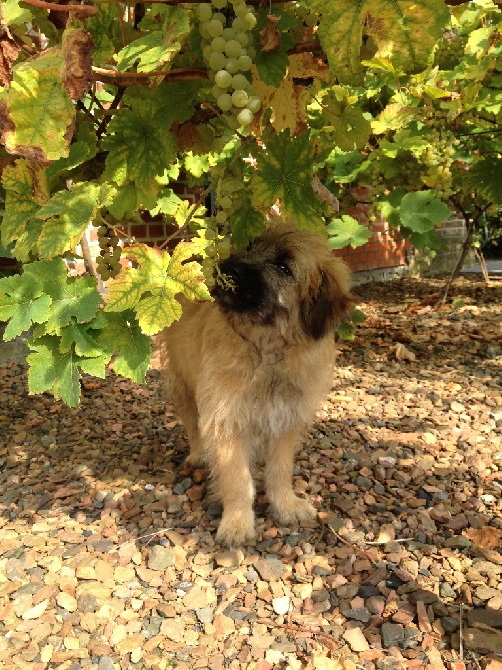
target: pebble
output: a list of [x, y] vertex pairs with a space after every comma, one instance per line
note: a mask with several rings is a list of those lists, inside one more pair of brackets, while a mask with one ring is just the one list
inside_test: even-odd
[[154, 545], [150, 550], [147, 565], [149, 569], [160, 571], [164, 570], [175, 565], [176, 560], [172, 549], [158, 545]]
[[279, 615], [284, 615], [288, 613], [291, 605], [291, 600], [287, 595], [282, 597], [277, 597], [272, 600], [272, 606], [275, 613]]

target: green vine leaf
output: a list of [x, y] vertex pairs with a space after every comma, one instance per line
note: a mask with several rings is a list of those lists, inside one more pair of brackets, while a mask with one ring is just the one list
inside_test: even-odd
[[323, 111], [323, 130], [331, 132], [338, 147], [343, 151], [351, 151], [355, 149], [360, 149], [365, 145], [369, 138], [371, 131], [371, 122], [365, 118], [361, 109], [355, 107], [350, 104], [348, 94], [342, 87], [336, 86], [322, 99]]
[[136, 65], [137, 72], [150, 72], [161, 69], [172, 62], [190, 32], [189, 16], [187, 10], [177, 7], [167, 7], [160, 10], [165, 17], [161, 30], [154, 30], [135, 40], [118, 52], [117, 57], [117, 66], [119, 70], [124, 71], [131, 69]]
[[41, 165], [24, 159], [17, 159], [14, 165], [5, 167], [3, 171], [2, 182], [6, 192], [4, 216], [0, 227], [2, 244], [6, 246], [23, 235], [29, 222], [42, 205], [46, 203], [49, 198], [49, 192], [45, 170]]
[[53, 333], [73, 322], [82, 323], [90, 321], [95, 315], [101, 302], [101, 296], [97, 290], [95, 278], [89, 276], [73, 277], [68, 277], [66, 265], [62, 259], [58, 258], [50, 261], [38, 261], [24, 266], [24, 273], [37, 280], [43, 285], [43, 292], [51, 297], [51, 302], [47, 318], [44, 324], [44, 332]]
[[417, 233], [425, 233], [446, 220], [451, 216], [451, 212], [448, 206], [436, 197], [435, 191], [430, 190], [423, 190], [425, 191], [411, 192], [406, 194], [402, 199], [400, 205], [400, 216], [402, 225]]
[[127, 255], [134, 258], [140, 265], [139, 269], [127, 268], [111, 285], [105, 310], [109, 312], [120, 312], [133, 309], [143, 332], [148, 335], [154, 335], [181, 317], [182, 308], [175, 296], [181, 293], [190, 300], [209, 300], [210, 295], [203, 281], [200, 265], [195, 262], [186, 262], [192, 255], [191, 246], [186, 243], [179, 243], [171, 254], [138, 243], [127, 250]]
[[157, 195], [160, 187], [155, 178], [162, 176], [164, 172], [176, 159], [176, 140], [173, 134], [166, 130], [165, 126], [159, 119], [155, 120], [147, 104], [137, 103], [134, 109], [122, 109], [112, 120], [109, 125], [109, 133], [103, 141], [104, 148], [109, 151], [106, 162], [105, 178], [123, 187], [133, 182], [140, 203]]
[[65, 63], [60, 47], [54, 47], [43, 52], [35, 58], [15, 66], [11, 86], [6, 97], [9, 117], [4, 127], [4, 139], [5, 147], [8, 152], [24, 156], [45, 163], [68, 155], [73, 123], [75, 118], [75, 108], [65, 89], [63, 78]]
[[299, 227], [319, 232], [324, 230], [324, 220], [319, 213], [319, 204], [311, 185], [313, 166], [313, 152], [314, 148], [310, 140], [310, 134], [306, 132], [292, 139], [289, 129], [271, 137], [266, 143], [266, 151], [261, 152], [257, 160], [258, 174], [251, 181], [253, 206], [267, 210], [279, 199], [281, 202], [281, 212], [285, 219], [293, 219]]
[[43, 323], [47, 318], [52, 300], [49, 295], [44, 294], [42, 283], [34, 277], [25, 273], [21, 275], [17, 275], [0, 279], [0, 321], [10, 320], [5, 329], [2, 339], [9, 341], [29, 330], [34, 323]]
[[466, 172], [462, 176], [462, 185], [465, 190], [480, 193], [489, 203], [502, 204], [502, 159], [495, 157], [490, 157], [480, 161]]
[[27, 361], [29, 365], [28, 376], [28, 385], [30, 393], [42, 393], [51, 389], [55, 399], [61, 399], [71, 407], [78, 407], [80, 399], [80, 375], [79, 368], [92, 375], [104, 378], [105, 374], [105, 362], [109, 356], [90, 358], [84, 358], [76, 354], [73, 348], [68, 351], [62, 352], [60, 348], [61, 339], [50, 334], [35, 340], [29, 339], [28, 346], [35, 351], [27, 356]]
[[142, 383], [148, 370], [152, 352], [151, 338], [143, 333], [132, 310], [121, 312], [109, 312], [105, 314], [106, 324], [99, 339], [99, 345], [112, 352], [119, 350], [113, 361], [113, 368], [116, 373], [132, 380], [136, 383]]
[[356, 219], [348, 215], [343, 215], [341, 218], [335, 219], [328, 225], [326, 229], [329, 235], [328, 245], [330, 249], [341, 249], [347, 246], [355, 248], [366, 244], [371, 237], [371, 233], [368, 228], [359, 223]]
[[107, 187], [91, 183], [80, 182], [72, 186], [71, 190], [65, 190], [57, 192], [46, 205], [38, 210], [36, 217], [45, 221], [38, 242], [38, 250], [42, 257], [50, 259], [74, 248], [81, 238], [85, 230], [106, 198]]
[[390, 59], [396, 68], [411, 73], [422, 71], [427, 65], [428, 59], [437, 40], [441, 37], [443, 29], [450, 19], [449, 9], [442, 0], [424, 0], [417, 2], [406, 0], [338, 0], [334, 3], [323, 0], [310, 0], [309, 4], [313, 10], [322, 14], [318, 34], [323, 49], [327, 56], [332, 74], [342, 83], [360, 86], [363, 82], [363, 68], [361, 64], [360, 54], [363, 43], [363, 37], [372, 39], [377, 47], [376, 57]]

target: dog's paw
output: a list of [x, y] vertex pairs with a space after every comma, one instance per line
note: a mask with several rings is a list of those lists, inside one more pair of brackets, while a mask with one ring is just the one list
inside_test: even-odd
[[287, 526], [295, 523], [310, 522], [314, 520], [317, 514], [316, 509], [307, 501], [293, 494], [282, 499], [279, 504], [275, 501], [271, 503], [272, 512], [275, 518], [281, 523]]
[[216, 535], [216, 538], [219, 543], [230, 547], [238, 547], [249, 543], [253, 541], [255, 537], [254, 518], [254, 513], [229, 512], [227, 513], [224, 512]]

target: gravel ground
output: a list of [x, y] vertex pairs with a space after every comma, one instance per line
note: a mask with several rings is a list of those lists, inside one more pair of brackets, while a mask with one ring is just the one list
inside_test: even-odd
[[436, 312], [432, 305], [441, 280], [400, 280], [356, 288], [366, 319], [353, 342], [341, 345], [332, 393], [322, 407], [297, 459], [294, 488], [319, 508], [318, 521], [310, 527], [284, 528], [273, 525], [263, 494], [256, 501], [258, 536], [255, 546], [229, 551], [214, 543], [219, 510], [205, 502], [206, 471], [185, 468], [186, 438], [172, 408], [162, 399], [158, 371], [152, 368], [143, 387], [109, 375], [105, 381], [84, 378], [84, 398], [79, 412], [54, 402], [48, 395], [29, 397], [24, 363], [11, 347], [0, 366], [0, 665], [5, 670], [167, 668], [334, 670], [420, 668], [501, 670], [502, 666], [502, 430], [502, 284], [485, 287], [476, 276], [458, 282], [453, 303]]

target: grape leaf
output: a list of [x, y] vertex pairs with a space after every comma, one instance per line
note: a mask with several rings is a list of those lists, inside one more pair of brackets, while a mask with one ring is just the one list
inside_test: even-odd
[[281, 211], [284, 218], [292, 218], [299, 227], [319, 232], [324, 231], [324, 221], [318, 212], [319, 204], [311, 185], [313, 165], [313, 159], [312, 155], [314, 148], [310, 140], [310, 134], [307, 132], [293, 139], [288, 129], [279, 134], [272, 136], [270, 140], [266, 140], [266, 152], [262, 151], [258, 156], [257, 165], [258, 173], [251, 181], [253, 206], [267, 210], [279, 199], [281, 202]]
[[425, 233], [446, 220], [451, 216], [451, 212], [448, 206], [436, 197], [435, 191], [430, 190], [423, 190], [425, 191], [411, 192], [406, 194], [402, 199], [400, 205], [400, 216], [402, 225], [418, 233]]
[[377, 47], [376, 58], [389, 58], [396, 68], [411, 73], [423, 71], [426, 67], [428, 59], [437, 40], [441, 37], [443, 28], [448, 24], [450, 17], [449, 9], [442, 0], [423, 0], [419, 2], [412, 0], [338, 0], [334, 3], [323, 0], [310, 0], [309, 5], [322, 15], [317, 35], [327, 56], [331, 72], [340, 82], [358, 86], [363, 83], [363, 69], [360, 58], [360, 52], [363, 45], [363, 36], [373, 39]]
[[155, 207], [150, 210], [152, 215], [156, 216], [160, 213], [174, 217], [183, 201], [180, 197], [175, 194], [172, 189], [168, 188], [163, 191], [161, 196], [157, 199]]
[[66, 171], [68, 171], [81, 164], [95, 155], [96, 151], [92, 152], [91, 147], [84, 141], [77, 141], [70, 146], [69, 154], [67, 158], [62, 158], [55, 161], [48, 166], [46, 170], [47, 178], [51, 178]]
[[[102, 357], [105, 353], [102, 346], [98, 342], [98, 337], [101, 332], [96, 326], [94, 320], [89, 323], [81, 324], [71, 323], [59, 331], [61, 338], [59, 348], [62, 353], [66, 353], [73, 350], [78, 356], [90, 358]], [[103, 318], [103, 325], [107, 322]], [[108, 358], [111, 358], [111, 351]]]
[[343, 216], [330, 222], [326, 229], [330, 236], [328, 241], [329, 249], [340, 249], [347, 246], [355, 248], [366, 244], [371, 237], [371, 233], [368, 228], [362, 225], [352, 217], [344, 214]]
[[185, 262], [191, 257], [192, 252], [189, 244], [180, 242], [171, 254], [140, 244], [134, 245], [126, 251], [127, 256], [133, 257], [139, 264], [139, 268], [128, 268], [121, 273], [111, 285], [105, 310], [109, 312], [120, 312], [125, 310], [134, 309], [141, 329], [148, 335], [155, 334], [181, 317], [181, 305], [174, 297], [181, 292], [190, 300], [208, 300], [210, 296], [204, 283], [199, 264], [195, 262]]
[[28, 274], [36, 279], [42, 284], [44, 293], [50, 296], [52, 300], [44, 332], [50, 333], [64, 327], [74, 320], [78, 323], [84, 323], [91, 320], [95, 315], [102, 298], [97, 290], [95, 278], [89, 276], [73, 277], [68, 277], [66, 266], [63, 260], [59, 258], [54, 260], [38, 261], [24, 266], [24, 274]]
[[27, 9], [19, 5], [19, 0], [3, 0], [0, 12], [1, 13], [2, 23], [8, 26], [21, 24], [30, 22], [32, 18], [31, 12]]
[[478, 162], [467, 171], [461, 174], [463, 188], [469, 191], [480, 193], [489, 203], [502, 204], [502, 159], [495, 157], [488, 157]]
[[115, 373], [131, 379], [136, 383], [142, 383], [148, 370], [152, 352], [151, 339], [142, 332], [133, 311], [130, 310], [116, 313], [110, 312], [105, 314], [107, 323], [98, 340], [99, 345], [112, 352], [118, 350], [118, 354], [114, 357], [113, 366]]
[[3, 171], [2, 180], [6, 192], [4, 216], [0, 227], [2, 244], [6, 246], [11, 242], [19, 238], [25, 232], [27, 224], [40, 207], [47, 202], [49, 195], [47, 180], [44, 168], [40, 165], [25, 159], [18, 159], [13, 166], [6, 166]]
[[52, 389], [55, 399], [61, 399], [71, 407], [77, 407], [80, 400], [80, 374], [78, 368], [95, 376], [104, 377], [105, 373], [105, 357], [84, 358], [77, 355], [73, 349], [61, 353], [60, 346], [60, 338], [52, 335], [47, 335], [36, 340], [32, 339], [28, 340], [28, 345], [35, 353], [28, 354], [27, 361], [29, 365], [28, 376], [28, 385], [30, 393], [41, 393]]
[[296, 54], [289, 56], [289, 67], [287, 73], [278, 87], [272, 86], [260, 79], [255, 65], [252, 69], [253, 84], [262, 102], [261, 115], [270, 107], [273, 113], [271, 122], [274, 129], [278, 132], [288, 128], [294, 136], [300, 133], [306, 128], [306, 106], [307, 100], [303, 98], [307, 87], [298, 84], [296, 80], [304, 80], [314, 76], [317, 80], [327, 81], [328, 77], [327, 68], [321, 61], [317, 61], [311, 54]]
[[36, 217], [45, 221], [38, 243], [38, 249], [43, 258], [51, 258], [62, 254], [66, 251], [74, 248], [81, 238], [85, 230], [95, 215], [102, 202], [103, 192], [107, 188], [94, 183], [80, 182], [73, 185], [71, 190], [58, 191], [37, 213]]
[[98, 66], [104, 66], [110, 63], [115, 50], [112, 38], [120, 13], [119, 6], [115, 3], [95, 2], [94, 7], [96, 10], [96, 14], [83, 20], [79, 20], [73, 19], [73, 25], [85, 28], [92, 36], [94, 44], [94, 48], [92, 52], [93, 65]]
[[3, 336], [4, 341], [11, 340], [30, 329], [33, 323], [41, 323], [46, 320], [52, 299], [44, 293], [42, 283], [35, 278], [24, 273], [23, 275], [16, 275], [0, 279], [0, 320], [10, 319]]
[[74, 106], [66, 91], [62, 80], [65, 64], [60, 48], [55, 47], [46, 50], [36, 57], [14, 67], [13, 81], [7, 95], [7, 104], [10, 119], [4, 128], [4, 140], [6, 151], [17, 154], [45, 163], [68, 155], [72, 127], [75, 116]]
[[171, 62], [177, 54], [190, 31], [190, 25], [187, 10], [177, 7], [163, 8], [164, 22], [161, 30], [154, 30], [135, 40], [119, 51], [117, 55], [117, 69], [124, 71], [132, 68], [137, 64], [137, 72], [149, 72], [160, 69]]
[[322, 99], [323, 113], [323, 129], [331, 132], [338, 147], [344, 151], [351, 151], [355, 149], [361, 149], [367, 141], [371, 132], [371, 122], [364, 118], [362, 110], [352, 106], [349, 102], [348, 94], [341, 86], [336, 86]]
[[154, 121], [151, 108], [141, 101], [137, 101], [133, 109], [121, 109], [110, 122], [108, 129], [109, 133], [103, 140], [103, 147], [109, 151], [107, 158], [104, 178], [113, 181], [119, 186], [125, 186], [133, 181], [140, 203], [157, 196], [159, 185], [156, 181], [176, 158], [176, 140], [173, 134], [169, 132], [160, 120]]
[[232, 216], [232, 229], [231, 240], [237, 250], [245, 249], [253, 239], [259, 236], [265, 229], [265, 219], [262, 214], [256, 211], [251, 205], [249, 196], [246, 194], [241, 197], [241, 203], [239, 207]]

